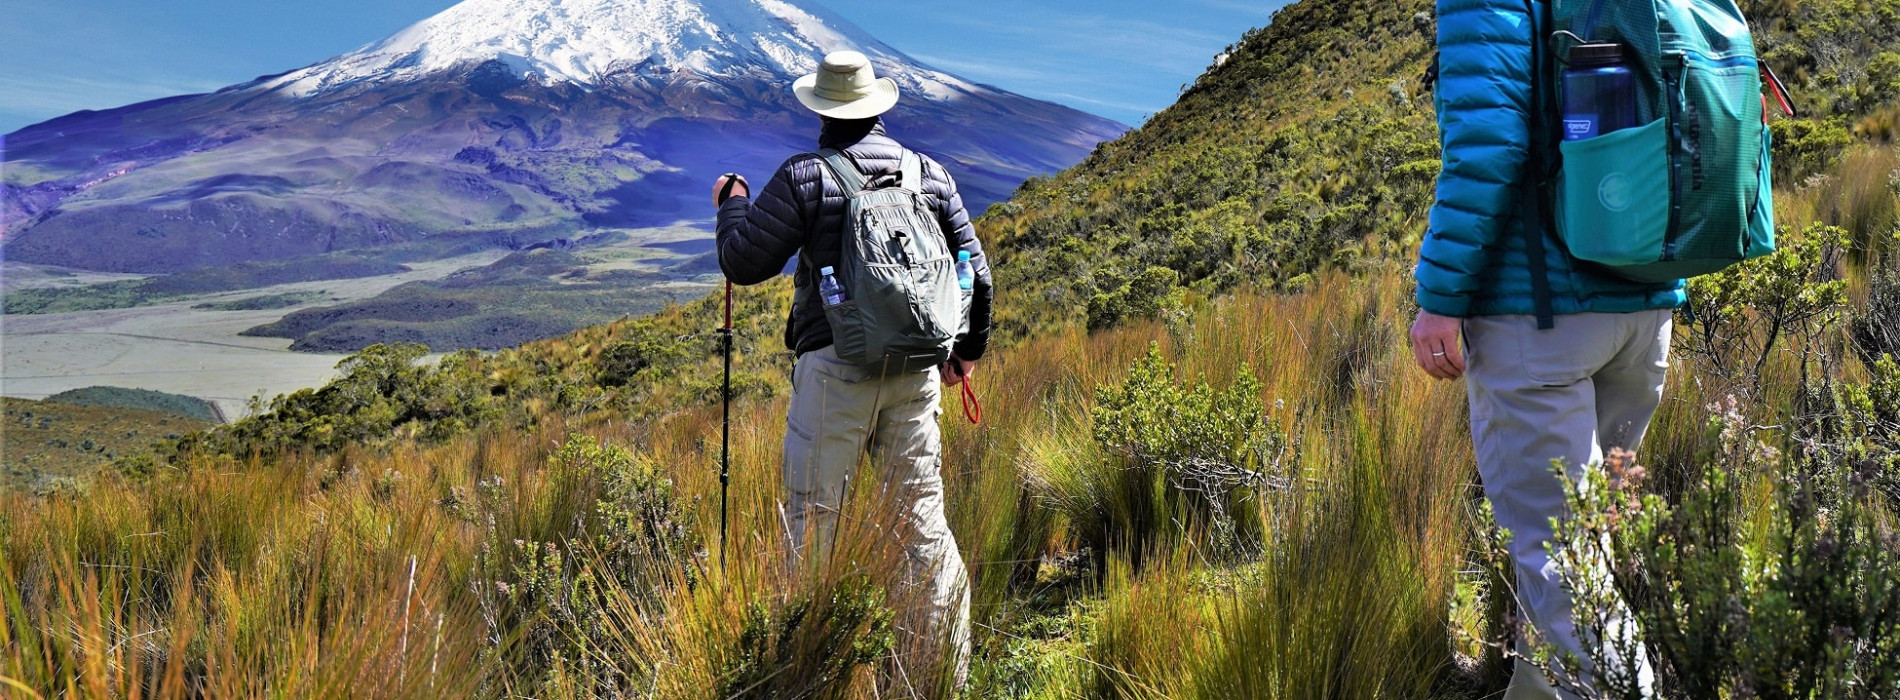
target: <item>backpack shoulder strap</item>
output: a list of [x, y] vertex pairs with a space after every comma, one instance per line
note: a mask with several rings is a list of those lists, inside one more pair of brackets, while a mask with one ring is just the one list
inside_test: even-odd
[[822, 159], [827, 168], [839, 182], [847, 198], [863, 190], [865, 183], [865, 178], [852, 161], [842, 152], [836, 149], [827, 148], [821, 150], [817, 153]]
[[907, 149], [903, 152], [900, 167], [901, 178], [900, 185], [905, 190], [918, 193], [922, 193], [922, 162], [920, 156], [914, 152]]
[[1537, 328], [1544, 331], [1555, 327], [1547, 258], [1545, 231], [1553, 224], [1546, 220], [1543, 203], [1544, 153], [1547, 126], [1544, 82], [1546, 77], [1545, 48], [1542, 31], [1547, 28], [1547, 16], [1541, 13], [1538, 0], [1525, 0], [1531, 29], [1531, 106], [1528, 123], [1531, 140], [1521, 181], [1520, 205], [1524, 219], [1524, 231]]

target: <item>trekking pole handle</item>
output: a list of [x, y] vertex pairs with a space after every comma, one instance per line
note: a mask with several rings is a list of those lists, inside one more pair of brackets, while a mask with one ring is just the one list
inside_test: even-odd
[[[726, 182], [720, 189], [716, 198], [716, 205], [721, 205], [732, 196], [732, 192], [735, 186], [746, 183], [744, 179], [740, 174], [729, 172], [721, 176]], [[749, 184], [747, 184], [748, 193], [749, 195]]]

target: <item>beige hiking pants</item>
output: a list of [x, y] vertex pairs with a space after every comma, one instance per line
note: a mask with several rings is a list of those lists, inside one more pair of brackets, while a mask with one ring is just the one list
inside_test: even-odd
[[[785, 525], [795, 563], [807, 555], [822, 556], [831, 543], [848, 492], [879, 487], [900, 509], [897, 536], [901, 538], [908, 564], [901, 590], [892, 591], [894, 598], [916, 600], [921, 610], [899, 615], [900, 632], [911, 639], [900, 642], [900, 650], [952, 649], [956, 656], [954, 668], [959, 685], [967, 670], [969, 650], [969, 596], [966, 570], [945, 515], [939, 424], [941, 387], [938, 370], [880, 376], [840, 361], [831, 346], [798, 357], [784, 443], [783, 476], [787, 494]], [[881, 484], [847, 485], [866, 449], [870, 450]], [[911, 665], [931, 663], [936, 655], [924, 651], [899, 661]]]
[[[1516, 567], [1518, 607], [1546, 641], [1585, 661], [1584, 673], [1592, 674], [1572, 616], [1572, 601], [1545, 547], [1552, 535], [1551, 519], [1568, 517], [1563, 484], [1552, 471], [1552, 460], [1561, 460], [1571, 481], [1581, 478], [1584, 469], [1597, 467], [1611, 448], [1637, 449], [1659, 404], [1667, 368], [1672, 322], [1670, 310], [1656, 310], [1631, 313], [1592, 313], [1558, 316], [1555, 329], [1540, 331], [1531, 316], [1470, 317], [1463, 323], [1468, 354], [1467, 383], [1476, 456], [1484, 487], [1499, 526], [1513, 533], [1508, 548]], [[1554, 690], [1540, 672], [1520, 662], [1505, 698], [1517, 700], [1572, 697]], [[1645, 680], [1652, 674], [1646, 664], [1632, 671]]]

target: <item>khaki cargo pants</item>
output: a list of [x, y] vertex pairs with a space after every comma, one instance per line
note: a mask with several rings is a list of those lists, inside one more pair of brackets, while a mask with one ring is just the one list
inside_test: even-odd
[[[795, 366], [782, 467], [787, 497], [784, 523], [795, 563], [807, 555], [821, 556], [832, 540], [848, 490], [861, 456], [869, 449], [885, 492], [900, 509], [898, 535], [902, 539], [908, 565], [900, 597], [913, 592], [922, 610], [899, 617], [901, 630], [910, 643], [900, 642], [900, 649], [953, 649], [957, 682], [966, 675], [969, 651], [969, 596], [966, 570], [946, 519], [939, 425], [941, 388], [938, 369], [881, 376], [839, 360], [832, 346], [800, 355]], [[929, 663], [932, 655], [903, 663]]]
[[[1540, 331], [1531, 316], [1473, 317], [1463, 323], [1468, 355], [1467, 382], [1476, 455], [1483, 485], [1499, 526], [1513, 533], [1508, 547], [1515, 566], [1518, 608], [1549, 643], [1583, 660], [1585, 650], [1572, 617], [1572, 601], [1545, 547], [1553, 533], [1550, 520], [1568, 517], [1563, 484], [1552, 471], [1553, 460], [1560, 460], [1573, 481], [1601, 462], [1610, 448], [1638, 449], [1662, 397], [1672, 328], [1671, 311], [1653, 310], [1632, 313], [1592, 313], [1558, 316], [1555, 329]], [[1519, 661], [1505, 700], [1524, 700], [1573, 697], [1553, 689], [1540, 672]], [[1646, 666], [1632, 671], [1647, 684], [1652, 672]], [[1593, 673], [1586, 660], [1583, 672]]]

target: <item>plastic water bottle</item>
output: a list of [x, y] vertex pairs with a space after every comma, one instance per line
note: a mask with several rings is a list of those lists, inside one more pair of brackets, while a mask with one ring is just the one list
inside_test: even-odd
[[1636, 107], [1634, 75], [1624, 60], [1624, 51], [1621, 44], [1584, 44], [1573, 47], [1568, 53], [1568, 65], [1563, 74], [1564, 107], [1563, 116], [1563, 140], [1570, 141], [1592, 138], [1636, 126]]
[[849, 300], [846, 291], [834, 274], [834, 269], [828, 265], [821, 269], [821, 275], [819, 283], [819, 290], [825, 307], [835, 306]]
[[955, 269], [958, 281], [959, 288], [963, 290], [973, 290], [974, 278], [974, 271], [971, 262], [971, 253], [967, 251], [958, 251]]

